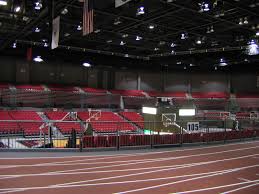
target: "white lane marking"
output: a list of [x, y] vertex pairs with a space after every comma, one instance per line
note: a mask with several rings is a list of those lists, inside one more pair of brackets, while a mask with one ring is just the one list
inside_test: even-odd
[[[233, 158], [224, 159], [211, 161], [205, 162], [196, 163], [173, 168], [163, 169], [151, 171], [138, 173], [123, 175], [115, 176], [111, 177], [107, 177], [103, 178], [90, 180], [84, 181], [71, 182], [62, 184], [57, 184], [60, 185], [68, 185], [89, 182], [103, 180], [119, 178], [121, 178], [135, 176], [146, 174], [150, 174], [152, 173], [166, 171], [178, 169], [187, 168], [197, 166], [203, 165], [216, 163], [219, 162], [234, 160], [239, 159], [250, 157], [255, 155], [248, 155], [246, 156], [245, 156]], [[256, 155], [258, 155], [257, 153]]]
[[[190, 181], [197, 180], [201, 179], [208, 178], [220, 175], [224, 175], [229, 173], [237, 171], [238, 170], [232, 170], [232, 171], [217, 173], [214, 174], [201, 176], [193, 178], [182, 180], [174, 182], [167, 183], [163, 184], [155, 185], [156, 186], [145, 187], [137, 189], [125, 191], [116, 193], [117, 194], [123, 194], [136, 192], [140, 191], [153, 189], [167, 186], [176, 184], [181, 183], [187, 182]], [[254, 167], [258, 166], [259, 165], [254, 165]]]
[[[172, 150], [166, 151], [152, 152], [144, 153], [126, 154], [104, 154], [89, 156], [71, 156], [47, 157], [18, 157], [14, 158], [6, 157], [7, 158], [1, 157], [0, 160], [20, 160], [33, 159], [37, 160], [38, 159], [47, 159], [72, 158], [85, 158], [89, 157], [90, 158], [94, 157], [119, 156], [130, 156], [147, 155], [151, 155], [155, 154], [179, 152], [187, 151], [200, 150], [213, 148], [222, 147], [229, 147], [233, 145], [240, 145], [249, 144], [258, 143], [259, 141], [253, 141], [249, 142], [244, 142], [232, 143], [221, 145], [205, 146], [197, 148], [184, 148]], [[87, 155], [87, 152], [86, 153]]]
[[[52, 175], [52, 174], [55, 175], [60, 174], [61, 176], [61, 173], [66, 173], [73, 172], [77, 173], [76, 171], [89, 170], [107, 168], [114, 167], [131, 165], [136, 164], [146, 163], [153, 162], [157, 162], [169, 160], [173, 160], [192, 157], [198, 156], [213, 155], [218, 153], [222, 153], [236, 151], [245, 150], [254, 148], [259, 147], [259, 146], [255, 146], [257, 147], [251, 147], [239, 149], [232, 150], [228, 150], [220, 152], [209, 153], [192, 155], [186, 156], [175, 157], [162, 159], [157, 159], [149, 160], [151, 159], [145, 160], [141, 160], [141, 162], [130, 163], [113, 165], [103, 166], [88, 168], [84, 168], [76, 169], [61, 171], [56, 171], [44, 173], [33, 174], [27, 175], [25, 173], [25, 176], [39, 176], [43, 174]], [[3, 175], [6, 177], [6, 176], [10, 176], [12, 177], [5, 178], [0, 178], [3, 179], [8, 179], [12, 178], [23, 177], [23, 175], [12, 175], [14, 176], [8, 175]], [[256, 153], [255, 155], [257, 155]], [[79, 173], [81, 172], [77, 172]], [[1, 174], [0, 176], [1, 177]]]
[[[246, 186], [240, 187], [239, 188], [224, 192], [221, 194], [226, 194], [235, 192], [241, 190], [248, 188], [253, 187], [257, 185], [259, 185], [259, 183], [257, 182], [257, 183], [251, 184]], [[259, 180], [257, 180], [258, 182]]]
[[[132, 183], [139, 182], [143, 182], [156, 181], [161, 180], [174, 179], [187, 177], [191, 177], [201, 175], [212, 174], [216, 173], [223, 172], [231, 170], [235, 170], [233, 169], [228, 169], [226, 170], [217, 171], [211, 172], [202, 173], [194, 174], [190, 174], [177, 176], [171, 177], [166, 177], [150, 179], [142, 179], [130, 181], [114, 182], [95, 183], [91, 184], [84, 184], [84, 186], [91, 186], [102, 185], [119, 184]], [[16, 189], [10, 188], [5, 190], [15, 190], [16, 192]], [[47, 187], [49, 187], [48, 185]]]
[[[1, 192], [0, 193], [15, 192], [20, 191], [18, 190], [24, 191], [28, 190], [47, 189], [69, 188], [77, 187], [96, 186], [102, 185], [121, 184], [139, 182], [144, 182], [148, 181], [147, 179], [143, 180], [143, 179], [140, 180], [128, 181], [116, 182], [112, 182], [96, 183], [90, 184], [70, 185], [52, 185], [40, 187], [34, 187], [14, 188], [10, 188], [0, 189]], [[186, 175], [181, 175], [177, 177], [166, 177], [154, 179], [150, 179], [148, 180], [154, 181], [173, 178], [172, 179], [178, 178], [189, 177], [200, 175], [203, 175], [198, 177], [182, 180], [173, 182], [168, 184], [174, 184], [183, 182], [187, 182], [193, 180], [210, 177], [220, 175], [232, 173], [251, 168], [258, 167], [259, 165], [253, 165], [251, 166], [247, 166], [239, 168], [230, 169], [226, 170], [211, 172], [207, 173], [203, 173]]]
[[239, 180], [247, 182], [252, 181], [248, 179], [247, 179], [240, 177], [242, 178], [236, 178]]
[[[145, 163], [151, 162], [164, 161], [180, 159], [192, 157], [206, 156], [211, 155], [219, 154], [223, 153], [227, 153], [236, 151], [240, 151], [245, 150], [258, 148], [259, 146], [253, 146], [255, 147], [250, 147], [235, 149], [209, 153], [199, 154], [189, 155], [174, 157], [165, 158], [161, 159], [149, 159], [131, 160], [114, 161], [104, 162], [99, 162], [87, 163], [83, 163], [84, 165], [88, 165], [95, 164], [93, 165], [100, 164], [108, 164], [113, 163], [111, 164], [118, 163], [124, 163], [126, 164], [121, 164], [108, 166], [104, 166], [91, 168], [89, 169], [94, 169], [108, 167], [122, 166], [129, 165]], [[87, 168], [78, 168], [80, 169], [75, 169], [63, 171], [55, 171], [49, 173], [64, 172], [71, 172], [75, 171], [87, 170]], [[20, 167], [31, 167], [34, 165], [15, 165], [17, 166], [12, 166], [9, 168]], [[49, 163], [49, 165], [45, 164], [46, 165], [35, 165], [35, 166], [39, 167], [40, 166], [51, 166], [52, 163]], [[68, 164], [71, 165], [75, 165], [79, 163], [74, 163], [76, 164]], [[60, 164], [63, 165], [67, 165], [65, 164]], [[138, 162], [139, 161], [141, 162]]]
[[209, 187], [201, 189], [193, 190], [186, 191], [182, 192], [176, 192], [173, 194], [183, 194], [192, 193], [206, 191], [218, 189], [229, 187], [231, 187], [241, 185], [252, 183], [259, 182], [259, 178], [258, 180], [254, 180], [249, 182], [241, 182], [232, 184], [224, 185], [213, 187]]

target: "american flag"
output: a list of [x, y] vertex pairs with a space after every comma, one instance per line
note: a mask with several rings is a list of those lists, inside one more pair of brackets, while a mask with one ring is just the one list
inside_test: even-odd
[[94, 16], [93, 11], [93, 0], [84, 0], [83, 15], [83, 36], [87, 35], [93, 32], [93, 14]]

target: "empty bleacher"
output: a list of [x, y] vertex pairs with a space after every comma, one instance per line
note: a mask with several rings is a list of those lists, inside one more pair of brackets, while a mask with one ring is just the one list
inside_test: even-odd
[[186, 92], [180, 92], [182, 91], [176, 92], [166, 92], [150, 91], [145, 92], [151, 97], [165, 97], [180, 98], [186, 98]]
[[43, 91], [44, 89], [45, 88], [41, 85], [16, 85], [15, 88], [20, 90], [35, 91]]
[[[101, 112], [101, 114], [100, 118], [97, 119], [99, 120], [91, 119], [90, 122], [95, 132], [107, 132], [126, 131], [133, 131], [137, 130], [137, 127], [129, 123], [115, 113], [111, 112]], [[89, 112], [78, 112], [78, 114], [81, 119], [81, 120], [86, 121], [90, 118]]]
[[256, 93], [251, 94], [247, 93], [248, 94], [241, 93], [240, 94], [236, 94], [236, 101], [238, 105], [241, 109], [258, 109], [259, 107], [259, 94], [254, 94]]
[[[9, 111], [8, 114], [9, 114], [11, 119], [17, 121], [17, 124], [21, 130], [23, 130], [26, 135], [39, 134], [40, 132], [40, 127], [43, 123], [41, 117], [34, 111]], [[43, 130], [45, 133], [47, 129], [44, 126]], [[33, 121], [31, 122], [25, 122], [26, 121]], [[24, 122], [21, 122], [23, 121], [24, 119]]]
[[133, 122], [142, 129], [144, 129], [144, 118], [139, 113], [133, 112], [120, 112], [120, 116], [121, 115], [127, 119], [128, 120]]
[[[78, 132], [82, 132], [81, 131], [80, 123], [76, 122], [55, 122], [54, 124], [61, 132], [65, 134], [70, 133], [71, 133], [72, 129], [75, 129], [77, 133]], [[51, 120], [55, 120], [59, 121], [63, 119], [63, 121], [74, 121], [74, 119], [69, 116], [67, 112], [59, 111], [55, 111], [53, 112], [45, 112], [45, 115]]]
[[130, 97], [130, 96], [135, 97], [145, 97], [145, 96], [142, 90], [111, 90], [110, 92], [113, 94], [118, 94], [118, 95]]
[[[18, 123], [14, 122], [8, 122], [0, 121], [0, 131], [1, 133], [5, 132], [14, 131], [19, 131], [20, 129], [20, 125], [19, 127]], [[12, 115], [9, 115], [8, 111], [5, 111], [1, 110], [0, 113], [0, 120], [15, 120], [10, 116]]]

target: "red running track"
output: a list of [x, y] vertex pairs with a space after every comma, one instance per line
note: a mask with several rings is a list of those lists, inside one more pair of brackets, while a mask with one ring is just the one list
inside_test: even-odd
[[106, 194], [114, 193], [121, 194], [132, 193], [149, 194], [172, 193], [207, 193], [234, 193], [259, 194], [259, 141], [252, 142], [246, 142], [204, 147], [198, 147], [167, 151], [161, 150], [161, 151], [130, 154], [115, 154], [107, 155], [87, 156], [35, 158], [0, 158], [0, 193], [43, 194], [81, 194]]

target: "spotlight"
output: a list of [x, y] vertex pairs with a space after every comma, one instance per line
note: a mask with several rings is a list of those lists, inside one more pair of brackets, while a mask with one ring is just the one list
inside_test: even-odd
[[243, 19], [241, 17], [239, 20], [239, 23], [237, 24], [242, 25], [245, 23], [243, 23]]
[[256, 34], [256, 36], [259, 36], [259, 31], [257, 31]]
[[62, 15], [66, 15], [68, 13], [68, 9], [66, 8], [64, 8], [61, 12]]
[[202, 3], [199, 3], [200, 8], [199, 12], [206, 12], [210, 11], [209, 4], [204, 2], [200, 2]]
[[85, 67], [91, 67], [91, 64], [87, 62], [84, 62], [83, 65]]
[[48, 47], [48, 43], [46, 41], [44, 44], [44, 47]]
[[41, 32], [40, 31], [40, 30], [37, 26], [34, 31], [37, 33]]
[[22, 7], [18, 6], [17, 7], [16, 6], [14, 10], [16, 13], [20, 12], [21, 8]]
[[173, 48], [177, 45], [175, 43], [171, 43], [171, 47]]
[[96, 29], [96, 30], [93, 32], [97, 34], [98, 33], [102, 31], [100, 29]]
[[248, 44], [250, 45], [247, 46], [247, 50], [246, 51], [248, 55], [258, 55], [259, 53], [259, 47], [257, 42], [255, 41], [257, 40], [251, 40]]
[[152, 24], [150, 24], [149, 26], [149, 30], [150, 28], [151, 30], [155, 28], [156, 27]]
[[43, 59], [40, 57], [42, 56], [38, 56], [33, 59], [35, 62], [40, 62], [38, 63], [43, 62]]
[[145, 14], [145, 10], [144, 6], [142, 6], [138, 8], [137, 11], [136, 15], [139, 16], [140, 15], [144, 15]]
[[16, 46], [16, 42], [14, 42], [12, 46], [14, 48], [16, 48], [17, 44]]
[[124, 41], [121, 41], [120, 44], [122, 46], [126, 44]]
[[245, 21], [242, 23], [247, 24], [249, 23], [247, 17], [245, 17], [244, 20]]
[[40, 0], [39, 0], [35, 2], [35, 6], [34, 9], [36, 10], [40, 10], [42, 8], [42, 4]]
[[138, 36], [136, 36], [136, 39], [137, 41], [142, 40], [142, 37]]
[[222, 57], [220, 60], [219, 66], [223, 67], [228, 65], [224, 59]]
[[181, 36], [181, 40], [184, 40], [188, 38], [188, 37], [187, 33], [182, 33]]
[[159, 48], [155, 47], [157, 48], [154, 48], [154, 51], [159, 51]]
[[122, 38], [127, 38], [128, 36], [128, 34], [124, 34], [123, 33]]
[[77, 28], [78, 31], [81, 31], [82, 30], [82, 26], [80, 25], [78, 25]]
[[7, 5], [7, 1], [5, 0], [0, 0], [0, 5], [5, 6]]
[[199, 37], [196, 41], [196, 44], [200, 45], [201, 43], [202, 45], [202, 42], [200, 38]]

